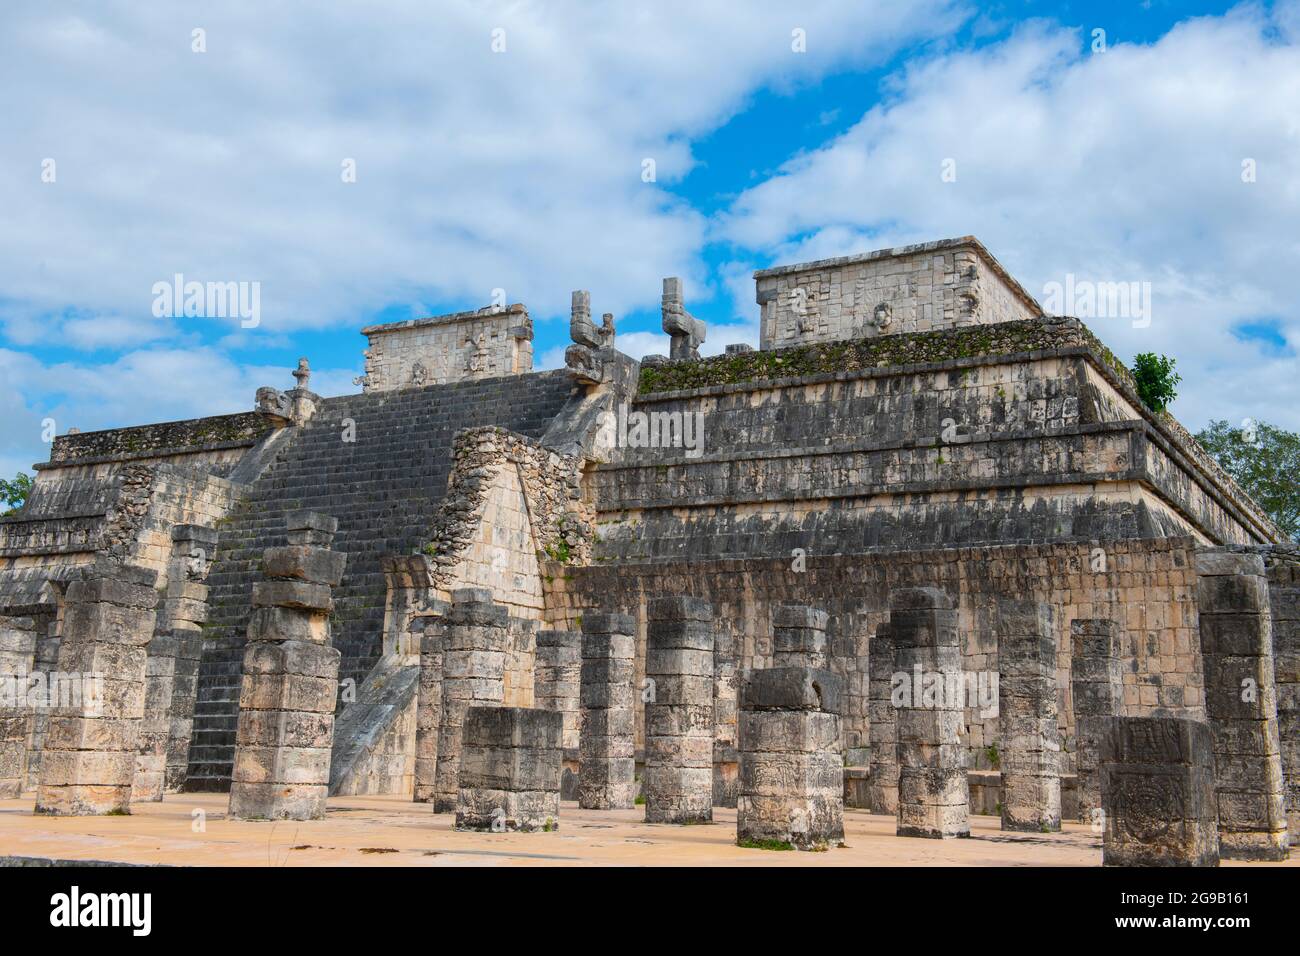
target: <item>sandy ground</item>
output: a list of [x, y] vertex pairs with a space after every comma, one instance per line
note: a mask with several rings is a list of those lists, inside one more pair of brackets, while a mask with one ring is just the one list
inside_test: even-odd
[[513, 834], [455, 832], [451, 814], [434, 814], [429, 806], [394, 797], [341, 797], [331, 799], [325, 821], [254, 823], [227, 820], [225, 794], [174, 794], [161, 803], [135, 804], [131, 816], [64, 818], [34, 816], [32, 799], [0, 801], [0, 855], [174, 865], [271, 866], [654, 866], [862, 866], [1097, 866], [1101, 860], [1100, 840], [1087, 825], [1067, 823], [1059, 834], [1003, 834], [995, 817], [973, 815], [971, 839], [935, 841], [895, 837], [893, 818], [854, 810], [846, 811], [846, 847], [811, 854], [735, 847], [735, 810], [716, 808], [714, 824], [694, 826], [646, 825], [641, 808], [622, 811], [587, 811], [565, 802], [558, 832]]

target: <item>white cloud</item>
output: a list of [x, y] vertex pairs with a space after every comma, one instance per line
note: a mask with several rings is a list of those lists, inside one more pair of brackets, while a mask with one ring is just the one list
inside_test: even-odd
[[[1034, 293], [1071, 272], [1079, 279], [1152, 282], [1154, 321], [1138, 330], [1127, 321], [1098, 319], [1088, 323], [1122, 357], [1152, 350], [1174, 355], [1185, 378], [1174, 411], [1193, 428], [1214, 416], [1239, 421], [1247, 415], [1300, 429], [1300, 381], [1295, 357], [1269, 357], [1254, 343], [1237, 341], [1232, 325], [1259, 316], [1278, 316], [1292, 343], [1300, 342], [1300, 314], [1292, 278], [1300, 271], [1295, 225], [1300, 219], [1300, 61], [1299, 4], [1279, 6], [1273, 19], [1259, 7], [1242, 7], [1223, 17], [1190, 20], [1149, 46], [1112, 43], [1107, 53], [1088, 55], [1082, 35], [1040, 22], [991, 47], [918, 62], [896, 80], [891, 97], [830, 145], [792, 159], [776, 176], [742, 194], [716, 226], [719, 237], [788, 262], [972, 232]], [[1244, 159], [1256, 160], [1258, 182], [1242, 182]], [[941, 163], [956, 160], [957, 181], [941, 181]]]
[[[483, 305], [498, 286], [542, 317], [563, 312], [570, 289], [584, 285], [619, 315], [656, 299], [661, 275], [701, 276], [696, 257], [707, 224], [702, 216], [660, 188], [690, 170], [690, 139], [725, 121], [761, 85], [792, 86], [839, 68], [876, 64], [913, 38], [936, 35], [960, 20], [948, 0], [838, 0], [807, 5], [795, 15], [778, 2], [749, 3], [741, 17], [733, 6], [680, 0], [647, 6], [395, 0], [358, 9], [346, 4], [284, 5], [242, 0], [194, 9], [118, 0], [14, 8], [0, 37], [0, 109], [7, 131], [0, 149], [0, 200], [7, 226], [0, 238], [0, 284], [12, 302], [0, 315], [18, 335], [30, 312], [76, 310], [116, 316], [101, 332], [70, 324], [66, 344], [87, 348], [132, 344], [127, 321], [149, 315], [152, 284], [179, 272], [196, 281], [261, 281], [263, 324], [269, 333], [354, 322], [368, 310], [396, 301], [460, 300]], [[791, 29], [807, 30], [808, 53], [791, 52]], [[641, 182], [644, 158], [656, 160], [658, 183]], [[193, 28], [206, 30], [206, 53], [191, 51]], [[343, 161], [356, 161], [356, 183], [341, 182]], [[490, 49], [495, 28], [505, 30], [505, 53]], [[55, 183], [40, 180], [46, 158], [55, 160]]]
[[[53, 422], [53, 432], [62, 435], [74, 426], [82, 431], [233, 413], [253, 409], [256, 389], [267, 384], [283, 389], [294, 386], [289, 367], [240, 365], [212, 348], [179, 349], [161, 347], [130, 352], [110, 363], [90, 365], [68, 362], [45, 364], [24, 353], [0, 348], [0, 419], [6, 423], [0, 434], [0, 467], [30, 470], [31, 463], [47, 460], [49, 448], [42, 440], [47, 419]], [[325, 396], [358, 391], [351, 381], [361, 370], [357, 369], [314, 369], [309, 387]]]

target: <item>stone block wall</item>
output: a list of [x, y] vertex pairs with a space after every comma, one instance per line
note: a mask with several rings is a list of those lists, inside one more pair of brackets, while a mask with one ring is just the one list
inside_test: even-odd
[[539, 558], [545, 555], [568, 563], [589, 561], [592, 515], [581, 489], [582, 458], [558, 453], [525, 436], [495, 426], [461, 430], [452, 442], [453, 465], [444, 502], [435, 517], [428, 546], [429, 571], [434, 587], [445, 591], [473, 587], [489, 589], [495, 600], [508, 606], [515, 617], [539, 620], [544, 612]]
[[695, 453], [668, 447], [619, 447], [591, 474], [599, 534], [594, 553], [601, 559], [661, 560], [690, 555], [715, 557], [771, 556], [797, 546], [825, 552], [1064, 540], [1101, 540], [1189, 535], [1242, 545], [1274, 540], [1280, 533], [1231, 482], [1204, 465], [1191, 438], [1180, 438], [1175, 423], [1140, 409], [1113, 372], [1102, 375], [1099, 358], [1086, 346], [1000, 357], [972, 356], [923, 365], [875, 366], [820, 375], [706, 386], [639, 396], [631, 411], [653, 421], [694, 420], [702, 437]]
[[[962, 667], [969, 674], [998, 672], [998, 638], [992, 609], [997, 599], [1013, 593], [1054, 608], [1059, 718], [1063, 743], [1062, 774], [1075, 772], [1074, 709], [1070, 687], [1071, 621], [1104, 617], [1116, 622], [1122, 633], [1123, 713], [1138, 716], [1159, 712], [1204, 718], [1204, 682], [1198, 634], [1193, 554], [1197, 543], [1186, 538], [1113, 542], [971, 548], [847, 555], [810, 553], [767, 559], [631, 563], [552, 569], [548, 601], [556, 627], [572, 626], [588, 610], [614, 605], [635, 612], [644, 636], [646, 603], [661, 594], [685, 594], [712, 603], [717, 628], [734, 637], [736, 671], [773, 666], [774, 606], [787, 603], [811, 603], [827, 612], [827, 667], [845, 677], [844, 742], [849, 765], [867, 765], [871, 743], [868, 720], [870, 640], [887, 616], [892, 587], [941, 587], [954, 598], [959, 623]], [[964, 708], [962, 740], [973, 768], [1001, 737], [997, 714], [979, 706]], [[645, 648], [638, 647], [638, 682], [644, 673]]]
[[975, 239], [968, 237], [756, 271], [757, 301], [761, 307], [761, 348], [768, 349], [788, 345], [958, 326], [981, 325], [1041, 315], [1041, 308]]
[[502, 308], [491, 308], [366, 327], [361, 332], [370, 341], [365, 353], [365, 374], [357, 381], [369, 392], [444, 384], [468, 379], [520, 374], [531, 371], [533, 328], [526, 308], [519, 303]]

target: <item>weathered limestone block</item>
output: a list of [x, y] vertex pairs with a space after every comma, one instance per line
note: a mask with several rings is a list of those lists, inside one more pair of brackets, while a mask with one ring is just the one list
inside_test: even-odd
[[538, 625], [536, 621], [514, 618], [509, 621], [510, 634], [504, 671], [503, 700], [504, 705], [530, 708], [535, 706], [536, 644]]
[[434, 802], [436, 794], [436, 776], [440, 722], [442, 711], [442, 688], [444, 665], [445, 622], [440, 618], [417, 618], [412, 627], [420, 624], [420, 668], [417, 703], [416, 748], [414, 778], [414, 801], [419, 802]]
[[956, 612], [948, 595], [935, 588], [908, 588], [891, 591], [890, 632], [895, 643], [897, 670], [907, 674], [920, 674], [924, 681], [934, 681], [945, 690], [932, 705], [914, 694], [898, 711], [896, 726], [899, 779], [897, 835], [941, 839], [969, 837], [969, 794], [964, 750], [959, 740], [963, 721], [962, 694], [951, 695], [946, 688], [963, 687]]
[[[145, 711], [141, 729], [132, 796], [133, 802], [161, 801], [167, 786], [168, 756], [185, 760], [180, 747], [188, 748], [197, 684], [198, 657], [201, 653], [201, 628], [207, 617], [208, 589], [202, 582], [216, 543], [216, 530], [185, 524], [172, 529], [173, 548], [167, 571], [167, 583], [158, 607], [156, 630], [147, 648]], [[180, 722], [175, 719], [178, 706], [183, 710]]]
[[165, 791], [178, 793], [184, 785], [188, 769], [188, 753], [193, 730], [195, 706], [198, 694], [198, 679], [203, 646], [203, 632], [198, 628], [176, 628], [173, 632], [176, 642], [176, 655], [174, 663], [173, 684], [165, 772]]
[[141, 725], [131, 801], [161, 801], [164, 793], [166, 759], [171, 730], [170, 714], [175, 677], [178, 640], [170, 631], [156, 631], [148, 647], [146, 661], [145, 706]]
[[36, 801], [36, 812], [64, 815], [128, 814], [145, 704], [146, 650], [154, 630], [157, 603], [156, 572], [145, 568], [99, 563], [68, 584], [57, 671], [79, 677], [82, 690], [99, 684], [99, 696], [85, 695], [74, 703], [54, 707], [49, 718]]
[[[30, 672], [34, 675], [34, 684], [57, 672], [58, 649], [61, 643], [56, 610], [51, 606], [48, 611], [41, 613], [33, 611], [30, 615], [35, 624], [36, 636], [36, 647], [33, 665]], [[31, 734], [27, 754], [27, 768], [23, 791], [38, 787], [41, 757], [47, 732], [50, 710], [49, 702], [38, 693], [28, 701], [34, 708], [31, 718]]]
[[1202, 722], [1179, 718], [1153, 717], [1114, 717], [1101, 743], [1102, 806], [1104, 815], [1103, 864], [1110, 866], [1217, 866], [1219, 861], [1219, 834], [1216, 824], [1213, 739], [1210, 728]]
[[[328, 609], [332, 606], [331, 584], [306, 581], [305, 576], [322, 567], [331, 569], [327, 575], [341, 578], [343, 567], [327, 549], [338, 522], [325, 516], [296, 511], [286, 519], [291, 547], [267, 550], [278, 553], [269, 560], [264, 556], [263, 569], [281, 577], [254, 583], [254, 609], [248, 625], [248, 641], [244, 656], [229, 811], [231, 819], [303, 820], [323, 818], [328, 792], [340, 655], [329, 643]], [[310, 599], [303, 599], [303, 588], [313, 589]]]
[[527, 708], [471, 705], [466, 711], [458, 773], [458, 798], [455, 829], [490, 831], [513, 831], [556, 830], [559, 826], [562, 718], [558, 712]]
[[453, 591], [443, 630], [443, 672], [435, 786], [435, 812], [457, 812], [459, 796], [458, 774], [462, 735], [466, 711], [472, 706], [500, 705], [504, 702], [506, 657], [510, 644], [509, 614], [506, 608], [492, 602], [491, 593], [488, 589], [468, 588]]
[[691, 823], [712, 821], [713, 695], [713, 649], [715, 640], [712, 605], [700, 599], [677, 596], [652, 600], [648, 606], [646, 669], [649, 696], [645, 710], [645, 764], [643, 787], [647, 822]]
[[587, 612], [582, 619], [580, 682], [581, 726], [579, 745], [578, 802], [583, 809], [620, 809], [633, 807], [635, 799], [634, 731], [635, 717], [634, 667], [636, 622], [631, 615]]
[[1201, 648], [1205, 671], [1206, 711], [1213, 738], [1220, 854], [1228, 859], [1273, 860], [1285, 858], [1288, 845], [1273, 655], [1272, 620], [1263, 562], [1259, 555], [1204, 551], [1195, 555]]
[[741, 794], [738, 804], [737, 833], [740, 845], [753, 841], [778, 841], [802, 850], [820, 849], [843, 840], [843, 762], [839, 708], [843, 695], [843, 678], [827, 670], [800, 666], [751, 671], [742, 687], [740, 720]]
[[[581, 635], [579, 631], [557, 630], [541, 630], [536, 636], [535, 702], [537, 707], [561, 713], [563, 725], [562, 743], [566, 754], [566, 763], [578, 751], [580, 735], [580, 708], [579, 699], [581, 656]], [[562, 793], [576, 795], [577, 776], [567, 765], [562, 778]]]
[[1123, 633], [1117, 621], [1106, 619], [1079, 619], [1071, 622], [1071, 686], [1075, 723], [1078, 820], [1091, 823], [1101, 812], [1100, 755], [1101, 740], [1108, 731], [1110, 718], [1121, 715], [1123, 707]]
[[591, 316], [590, 293], [584, 289], [572, 292], [571, 303], [570, 336], [573, 342], [578, 345], [593, 349], [600, 348], [603, 344]]
[[1273, 627], [1273, 650], [1279, 736], [1283, 776], [1284, 798], [1290, 836], [1300, 833], [1300, 564], [1289, 561], [1276, 560], [1268, 570], [1270, 605]]
[[868, 808], [874, 813], [896, 815], [898, 811], [897, 711], [892, 700], [893, 678], [896, 671], [895, 648], [888, 621], [880, 624], [868, 643], [868, 708], [870, 755], [870, 774], [868, 788]]
[[684, 307], [681, 278], [675, 277], [664, 278], [661, 308], [662, 328], [670, 337], [670, 355], [673, 361], [699, 359], [698, 347], [705, 341], [706, 333], [705, 323], [691, 315]]
[[25, 786], [30, 740], [33, 725], [34, 709], [28, 693], [30, 676], [34, 668], [37, 639], [35, 622], [31, 618], [0, 616], [0, 799], [12, 799], [20, 796]]
[[776, 606], [773, 610], [773, 667], [807, 667], [824, 669], [827, 665], [827, 632], [828, 616], [825, 611], [802, 605], [785, 604]]
[[739, 727], [739, 695], [741, 646], [734, 629], [720, 623], [715, 635], [714, 658], [714, 710], [713, 805], [732, 808], [737, 806], [739, 798], [739, 751], [737, 746]]
[[1056, 832], [1061, 825], [1060, 746], [1055, 672], [1057, 651], [1052, 607], [1040, 602], [1004, 599], [997, 603], [997, 632], [999, 655], [999, 719], [1001, 740], [1002, 830]]

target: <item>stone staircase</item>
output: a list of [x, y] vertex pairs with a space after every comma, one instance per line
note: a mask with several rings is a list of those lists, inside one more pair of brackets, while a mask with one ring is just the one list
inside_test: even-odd
[[[333, 547], [349, 556], [344, 580], [334, 593], [333, 642], [342, 654], [341, 680], [351, 678], [360, 686], [381, 654], [386, 584], [378, 562], [385, 553], [410, 553], [426, 544], [432, 518], [447, 488], [452, 437], [460, 429], [495, 424], [532, 437], [540, 437], [566, 404], [572, 387], [567, 371], [553, 371], [324, 399], [310, 422], [295, 433], [222, 526], [209, 578], [209, 609], [186, 786], [187, 791], [228, 790], [233, 759], [242, 659], [251, 590], [264, 549], [285, 543], [284, 519], [286, 512], [305, 508], [338, 518], [339, 528]], [[343, 441], [349, 420], [353, 423], [355, 441]]]

